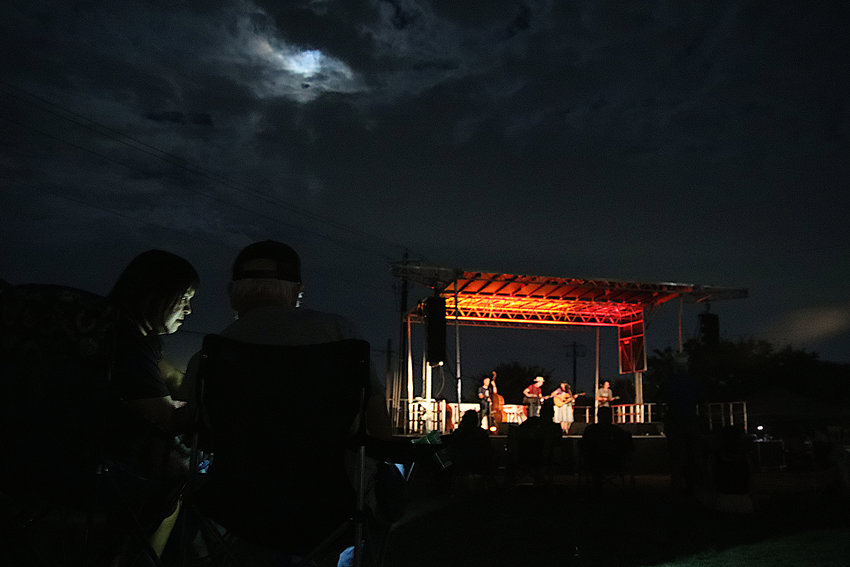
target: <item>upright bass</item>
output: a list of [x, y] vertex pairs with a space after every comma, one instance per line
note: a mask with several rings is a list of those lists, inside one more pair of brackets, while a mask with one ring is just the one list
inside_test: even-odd
[[498, 432], [499, 425], [507, 420], [503, 405], [504, 407], [504, 397], [498, 393], [498, 389], [495, 382], [497, 374], [493, 370], [491, 381], [492, 386], [491, 401], [491, 415], [493, 424]]

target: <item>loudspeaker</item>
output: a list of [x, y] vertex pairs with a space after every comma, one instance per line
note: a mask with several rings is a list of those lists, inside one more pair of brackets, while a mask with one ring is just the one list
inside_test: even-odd
[[719, 318], [717, 314], [707, 312], [699, 314], [699, 338], [701, 343], [708, 345], [717, 345], [719, 342]]
[[588, 424], [584, 422], [573, 422], [571, 426], [570, 425], [569, 435], [582, 435], [585, 429]]
[[426, 299], [424, 303], [424, 321], [426, 333], [426, 360], [431, 366], [435, 366], [445, 362], [446, 356], [446, 334], [445, 299], [439, 296], [435, 296]]

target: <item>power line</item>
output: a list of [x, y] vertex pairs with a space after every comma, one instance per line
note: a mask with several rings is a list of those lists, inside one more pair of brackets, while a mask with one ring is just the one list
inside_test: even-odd
[[[0, 81], [3, 85], [14, 89], [41, 104], [43, 110], [105, 137], [161, 160], [179, 168], [214, 181], [234, 190], [266, 201], [306, 217], [317, 220], [338, 228], [383, 240], [385, 239], [371, 235], [310, 211], [268, 196], [218, 174], [212, 172], [200, 166], [192, 164], [183, 158], [135, 138], [117, 130], [97, 122], [81, 114], [4, 82]], [[20, 100], [24, 100], [22, 96], [6, 93]]]
[[[223, 204], [230, 208], [234, 208], [279, 224], [285, 225], [302, 232], [306, 232], [343, 246], [352, 246], [370, 254], [375, 254], [385, 259], [391, 259], [382, 253], [377, 253], [370, 249], [332, 236], [328, 234], [299, 225], [285, 222], [278, 218], [248, 208], [242, 205], [230, 202], [214, 194], [204, 192], [200, 190], [189, 189], [193, 192]], [[145, 174], [149, 173], [140, 168], [109, 156], [95, 150], [60, 137], [32, 125], [23, 123], [5, 116], [0, 116], [5, 121], [33, 131], [41, 135], [55, 140], [79, 150], [92, 154], [103, 160]]]
[[[82, 206], [86, 207], [143, 224], [152, 225], [177, 233], [186, 235], [196, 240], [201, 240], [210, 244], [217, 246], [221, 245], [220, 241], [213, 240], [199, 235], [195, 232], [191, 232], [175, 227], [152, 221], [149, 217], [143, 218], [139, 216], [106, 207], [47, 188], [44, 186], [37, 186], [31, 183], [15, 180], [12, 186], [27, 187], [45, 192], [59, 198], [73, 202]], [[324, 278], [355, 284], [359, 282], [356, 278], [348, 277], [344, 274], [327, 272], [319, 268], [313, 270]]]
[[[101, 152], [94, 150], [64, 139], [34, 126], [25, 124], [8, 118], [4, 116], [2, 119], [8, 122], [27, 128], [47, 137], [63, 143], [79, 150], [92, 154], [105, 161], [119, 165], [128, 169], [137, 171], [141, 173], [148, 173], [137, 167], [106, 155]], [[306, 228], [302, 226], [284, 222], [277, 218], [253, 210], [238, 204], [231, 203], [215, 195], [198, 190], [192, 190], [197, 194], [204, 196], [228, 206], [266, 219], [279, 224], [284, 224], [294, 228], [308, 232], [320, 237], [333, 241], [335, 239], [329, 235]], [[33, 186], [35, 189], [40, 187]]]

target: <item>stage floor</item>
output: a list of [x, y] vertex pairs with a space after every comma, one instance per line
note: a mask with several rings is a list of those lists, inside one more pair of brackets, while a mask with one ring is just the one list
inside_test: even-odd
[[[670, 469], [667, 446], [667, 438], [661, 435], [633, 435], [635, 450], [633, 457], [633, 469], [635, 474], [660, 475], [668, 474]], [[577, 434], [562, 437], [558, 447], [556, 448], [554, 465], [557, 474], [575, 474], [578, 452], [578, 445], [581, 435]], [[490, 439], [496, 458], [497, 466], [504, 469], [507, 446], [507, 435], [491, 434]], [[422, 436], [406, 435], [395, 437], [412, 441]]]

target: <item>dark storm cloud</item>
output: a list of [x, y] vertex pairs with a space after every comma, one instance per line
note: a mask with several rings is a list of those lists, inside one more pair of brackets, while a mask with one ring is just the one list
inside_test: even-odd
[[[396, 42], [399, 3], [360, 23], [370, 32], [373, 61], [382, 61], [381, 91], [367, 99], [361, 120], [368, 130], [362, 134], [347, 113], [340, 129], [330, 113], [311, 121], [314, 147], [305, 161], [322, 171], [342, 153], [342, 146], [358, 148], [349, 158], [374, 170], [389, 156], [397, 169], [385, 168], [378, 188], [389, 189], [396, 209], [407, 212], [402, 219], [383, 219], [384, 224], [406, 225], [409, 235], [423, 246], [434, 237], [451, 260], [488, 257], [485, 249], [520, 252], [533, 241], [549, 260], [512, 260], [526, 268], [566, 273], [576, 263], [588, 270], [655, 279], [695, 278], [753, 285], [749, 271], [755, 258], [774, 257], [778, 249], [809, 248], [843, 274], [849, 266], [842, 256], [842, 223], [828, 222], [822, 231], [811, 231], [812, 222], [848, 205], [844, 196], [834, 192], [835, 181], [847, 178], [839, 153], [846, 148], [847, 126], [841, 115], [847, 95], [846, 40], [831, 10], [759, 3], [622, 5], [623, 11], [595, 3], [546, 5], [500, 6], [498, 16], [479, 10], [477, 22], [466, 15], [406, 3], [404, 38], [428, 38], [414, 43]], [[767, 271], [774, 281], [791, 281], [800, 262], [779, 256]], [[324, 176], [329, 187], [349, 185], [361, 171], [353, 166]], [[330, 52], [368, 72], [362, 56], [349, 58], [339, 44], [330, 44]], [[494, 37], [524, 11], [522, 33]], [[568, 242], [567, 259], [553, 259], [553, 241]], [[444, 205], [437, 215], [416, 216], [431, 201]], [[832, 292], [810, 291], [809, 300], [829, 301], [836, 289]], [[459, 226], [479, 237], [455, 238]], [[386, 92], [392, 95], [392, 108], [384, 108]], [[365, 178], [357, 187], [368, 193], [370, 184]], [[806, 208], [794, 206], [805, 194]], [[823, 271], [812, 265], [809, 277]]]
[[146, 115], [147, 118], [157, 121], [162, 121], [180, 124], [186, 124], [208, 126], [213, 126], [212, 117], [207, 113], [199, 113], [187, 114], [176, 111], [166, 111], [164, 112], [151, 112]]

